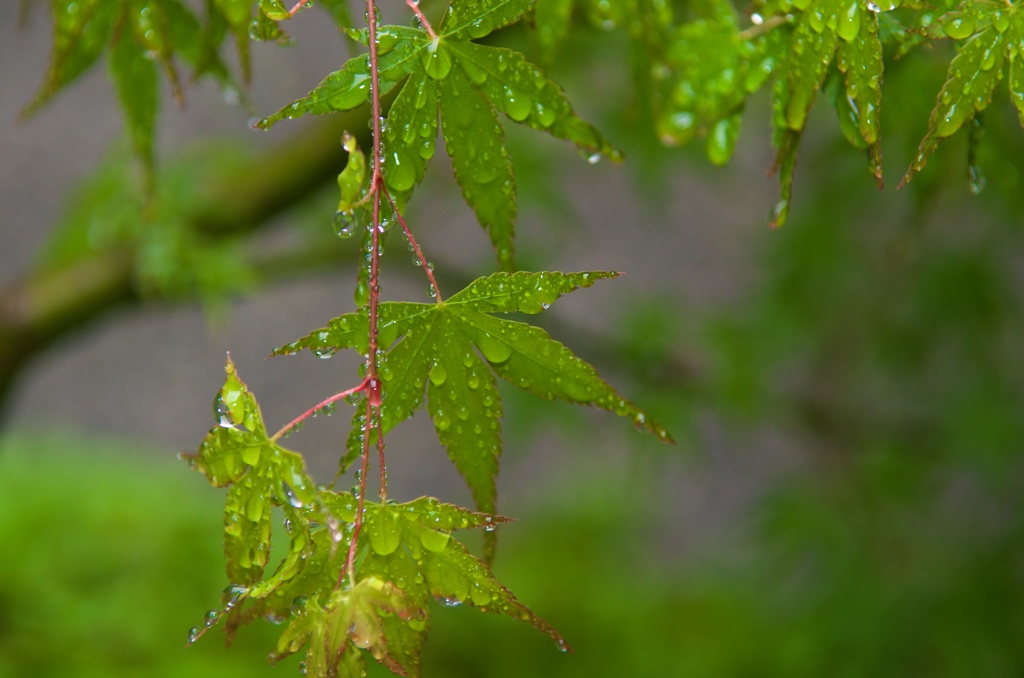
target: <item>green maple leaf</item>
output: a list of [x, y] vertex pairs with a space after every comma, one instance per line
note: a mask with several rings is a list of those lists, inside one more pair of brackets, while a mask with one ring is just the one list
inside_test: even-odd
[[[500, 423], [503, 405], [495, 383], [497, 377], [543, 398], [592, 405], [630, 418], [635, 424], [665, 440], [671, 440], [664, 429], [600, 378], [594, 369], [540, 328], [495, 317], [493, 313], [539, 313], [563, 294], [618, 274], [605, 272], [571, 273], [500, 273], [481, 278], [442, 303], [385, 302], [380, 305], [380, 346], [389, 347], [378, 364], [383, 390], [381, 425], [385, 433], [412, 415], [426, 403], [440, 441], [472, 491], [478, 509], [492, 514], [495, 507], [495, 481], [501, 449]], [[273, 352], [279, 356], [308, 349], [323, 357], [345, 348], [367, 351], [367, 314], [364, 310], [335, 318], [327, 326]], [[341, 462], [342, 471], [362, 453], [364, 420], [358, 406], [346, 452]]]
[[226, 69], [216, 55], [216, 46], [205, 45], [199, 21], [190, 8], [179, 0], [128, 0], [124, 2], [107, 2], [103, 0], [79, 0], [75, 2], [54, 1], [50, 4], [53, 23], [53, 45], [48, 68], [38, 92], [22, 112], [25, 117], [33, 115], [55, 95], [91, 68], [105, 51], [109, 51], [108, 70], [125, 117], [129, 139], [148, 171], [153, 165], [153, 140], [156, 116], [159, 106], [159, 71], [163, 71], [176, 98], [182, 99], [181, 79], [175, 61], [177, 57], [193, 66], [197, 74], [209, 73], [226, 83], [229, 79]]
[[668, 46], [657, 68], [674, 75], [668, 78], [656, 110], [656, 126], [662, 142], [671, 145], [685, 143], [697, 136], [707, 138], [707, 155], [714, 164], [723, 165], [731, 158], [739, 132], [741, 117], [748, 96], [761, 88], [774, 71], [781, 47], [780, 33], [776, 31], [751, 37], [740, 32], [737, 10], [726, 0], [707, 0], [696, 5], [700, 18], [679, 26], [668, 40]]
[[[364, 650], [396, 675], [420, 675], [420, 656], [429, 627], [431, 599], [449, 606], [464, 604], [525, 621], [568, 648], [559, 634], [496, 580], [490, 569], [451, 535], [455, 530], [480, 528], [491, 530], [508, 518], [472, 511], [424, 497], [407, 503], [366, 503], [363, 514], [363, 552], [353, 581], [342, 587], [344, 562], [354, 534], [358, 503], [353, 494], [315, 487], [306, 473], [301, 456], [278, 445], [275, 436], [268, 436], [257, 402], [228, 359], [225, 382], [213, 405], [217, 425], [208, 432], [197, 453], [182, 456], [215, 486], [229, 488], [225, 506], [225, 560], [230, 585], [223, 594], [222, 609], [208, 611], [203, 625], [190, 631], [190, 643], [226, 615], [229, 640], [240, 626], [259, 618], [289, 621], [269, 659], [276, 661], [305, 647], [307, 676], [361, 676], [365, 668]], [[282, 512], [288, 545], [275, 571], [268, 576], [263, 572], [270, 559], [272, 509], [276, 507]]]
[[785, 0], [764, 4], [765, 13], [784, 14], [798, 9], [787, 53], [780, 67], [783, 74], [776, 82], [774, 101], [774, 140], [778, 150], [776, 168], [779, 172], [781, 199], [773, 218], [774, 225], [781, 225], [787, 218], [797, 151], [807, 118], [819, 90], [825, 85], [830, 65], [835, 63], [841, 75], [835, 82], [833, 96], [844, 132], [851, 143], [867, 151], [869, 169], [880, 187], [882, 182], [879, 117], [881, 104], [882, 46], [879, 37], [879, 15], [909, 3], [898, 0], [882, 3], [865, 0]]
[[[420, 676], [420, 656], [429, 628], [432, 600], [449, 607], [462, 604], [527, 622], [556, 641], [561, 649], [569, 649], [563, 638], [551, 626], [523, 604], [495, 578], [490, 569], [451, 535], [458, 529], [490, 528], [509, 519], [472, 511], [425, 497], [406, 503], [366, 503], [362, 534], [367, 538], [354, 586], [336, 587], [338, 563], [326, 541], [310, 556], [311, 562], [300, 575], [253, 608], [252, 615], [291, 618], [271, 658], [275, 661], [306, 647], [306, 669], [309, 676], [360, 676], [366, 662], [361, 649], [398, 675]], [[355, 500], [350, 494], [321, 491], [324, 515], [344, 515], [349, 522], [355, 511]], [[344, 530], [337, 552], [343, 551], [351, 532]]]
[[[248, 595], [255, 598], [267, 596], [278, 586], [297, 575], [312, 544], [310, 528], [318, 503], [317, 490], [306, 472], [301, 455], [287, 450], [268, 435], [257, 401], [237, 375], [234, 365], [229, 358], [226, 367], [226, 380], [214, 403], [214, 411], [217, 425], [209, 431], [195, 454], [183, 455], [193, 469], [202, 472], [215, 487], [229, 487], [225, 510], [225, 558], [228, 577], [235, 584], [251, 588]], [[264, 568], [268, 564], [272, 509], [279, 506], [291, 526], [289, 555], [273, 577], [263, 581]]]
[[[601, 154], [617, 159], [619, 155], [592, 126], [577, 117], [562, 89], [516, 51], [476, 44], [472, 41], [515, 22], [532, 9], [535, 0], [473, 0], [452, 4], [433, 39], [425, 30], [396, 26], [382, 26], [377, 30], [380, 81], [382, 95], [405, 81], [388, 113], [384, 136], [384, 176], [389, 191], [401, 210], [424, 175], [427, 163], [434, 153], [440, 111], [442, 135], [464, 197], [487, 232], [503, 269], [512, 268], [514, 224], [517, 212], [515, 179], [498, 112], [515, 121], [572, 142], [589, 154]], [[370, 66], [365, 54], [351, 59], [303, 97], [257, 123], [263, 130], [286, 118], [348, 110], [366, 103], [370, 97]], [[369, 31], [352, 31], [353, 36], [367, 44]]]
[[948, 37], [959, 41], [959, 51], [950, 63], [946, 81], [940, 91], [929, 119], [928, 129], [919, 146], [918, 153], [900, 184], [906, 183], [925, 166], [928, 158], [943, 140], [956, 132], [987, 107], [997, 86], [1005, 74], [1008, 80], [1010, 94], [1024, 127], [1024, 66], [1021, 62], [1024, 45], [1024, 12], [1020, 3], [986, 2], [964, 2], [958, 10], [942, 15], [929, 29], [933, 38]]

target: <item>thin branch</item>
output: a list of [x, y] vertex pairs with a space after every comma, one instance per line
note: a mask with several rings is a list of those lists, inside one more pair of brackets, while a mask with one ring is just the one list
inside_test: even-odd
[[[344, 579], [347, 575], [351, 585], [355, 586], [355, 578], [354, 565], [356, 556], [358, 539], [363, 524], [363, 520], [369, 460], [369, 426], [368, 422], [364, 427], [362, 458], [362, 465], [360, 474], [356, 516], [354, 521], [353, 530], [345, 563], [339, 574], [337, 585], [339, 589], [343, 584]], [[372, 418], [373, 406], [368, 398], [364, 417], [367, 422]]]
[[[355, 585], [354, 563], [358, 538], [364, 519], [364, 508], [369, 460], [369, 440], [375, 422], [380, 420], [381, 393], [377, 369], [379, 306], [379, 271], [381, 216], [381, 195], [383, 191], [381, 106], [376, 7], [374, 0], [366, 0], [371, 76], [371, 120], [373, 133], [372, 146], [372, 173], [370, 188], [373, 198], [371, 229], [371, 250], [369, 284], [368, 335], [368, 350], [365, 373], [367, 400], [363, 429], [362, 471], [359, 479], [360, 487], [357, 511], [354, 521], [353, 532], [345, 564], [340, 573], [337, 586], [341, 586], [346, 574], [351, 586]], [[382, 435], [378, 435], [378, 444], [382, 470], [382, 483], [387, 481], [384, 472], [384, 444]], [[382, 484], [379, 492], [386, 497], [386, 485]]]
[[294, 17], [299, 11], [312, 4], [312, 0], [300, 0], [288, 11], [289, 17]]
[[433, 41], [437, 41], [439, 39], [428, 20], [426, 18], [419, 6], [419, 0], [406, 0], [407, 5], [414, 13], [421, 23], [422, 27]]
[[443, 301], [439, 286], [436, 280], [431, 267], [416, 240], [389, 193], [385, 188], [384, 193], [388, 200], [402, 228], [407, 240], [412, 248], [421, 266], [425, 272], [436, 296], [436, 301], [439, 305]]
[[361, 392], [367, 388], [367, 381], [365, 378], [360, 384], [345, 391], [340, 392], [318, 403], [285, 425], [270, 438], [270, 442], [275, 442], [280, 438], [320, 410], [339, 400], [343, 399], [351, 395]]

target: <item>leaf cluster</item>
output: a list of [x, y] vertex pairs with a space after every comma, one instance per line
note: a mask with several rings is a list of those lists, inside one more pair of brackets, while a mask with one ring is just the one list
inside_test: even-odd
[[[773, 142], [778, 152], [773, 170], [779, 173], [781, 199], [773, 210], [772, 223], [780, 226], [788, 215], [798, 148], [811, 110], [820, 92], [833, 104], [842, 133], [851, 145], [865, 153], [871, 177], [882, 187], [881, 112], [885, 63], [936, 42], [951, 40], [957, 47], [917, 152], [900, 184], [907, 184], [942, 141], [966, 126], [970, 128], [970, 159], [980, 136], [981, 114], [988, 106], [1000, 81], [1007, 80], [1010, 97], [1024, 121], [1024, 79], [1018, 57], [1024, 40], [1021, 3], [969, 0], [935, 6], [915, 0], [758, 0], [741, 14], [729, 0], [699, 0], [682, 9], [662, 0], [614, 0], [602, 3], [576, 2], [576, 8], [593, 24], [607, 30], [624, 27], [634, 45], [639, 64], [634, 70], [640, 96], [647, 98], [657, 134], [665, 145], [683, 144], [697, 138], [705, 138], [707, 156], [715, 165], [727, 163], [734, 151], [744, 109], [749, 98], [771, 83]], [[574, 2], [561, 0], [534, 10], [534, 32], [545, 53], [555, 54], [569, 31]], [[980, 183], [972, 179], [972, 191], [980, 190]]]
[[[589, 158], [621, 156], [595, 128], [577, 117], [562, 88], [516, 51], [480, 44], [474, 41], [521, 19], [533, 6], [533, 0], [474, 1], [452, 3], [437, 31], [394, 25], [377, 28], [381, 96], [398, 90], [386, 118], [383, 142], [383, 170], [387, 187], [397, 210], [401, 211], [424, 176], [428, 162], [433, 156], [439, 128], [463, 196], [488, 234], [503, 270], [513, 269], [514, 227], [517, 212], [515, 176], [498, 113], [511, 120], [572, 142]], [[256, 123], [264, 130], [285, 119], [350, 110], [367, 103], [371, 95], [371, 66], [365, 54], [352, 58], [304, 96]], [[368, 44], [367, 29], [348, 31], [355, 40]]]
[[[419, 675], [419, 655], [429, 627], [431, 598], [449, 606], [466, 605], [525, 621], [552, 637], [566, 650], [565, 640], [496, 580], [488, 567], [451, 536], [455, 530], [482, 528], [489, 531], [508, 519], [493, 514], [472, 512], [428, 497], [402, 504], [392, 502], [366, 504], [357, 575], [343, 571], [345, 555], [357, 539], [356, 518], [360, 503], [356, 494], [316, 486], [306, 472], [301, 456], [283, 447], [267, 431], [259, 407], [229, 358], [225, 383], [213, 405], [218, 424], [209, 431], [196, 454], [185, 455], [193, 469], [203, 472], [213, 485], [228, 488], [224, 533], [227, 572], [232, 584], [225, 590], [221, 610], [208, 614], [203, 625], [190, 632], [190, 643], [225, 617], [229, 640], [240, 626], [258, 618], [288, 622], [271, 657], [274, 661], [306, 647], [305, 671], [310, 676], [362, 676], [365, 651], [398, 675]], [[274, 571], [264, 576], [271, 559], [270, 540], [277, 510], [281, 512], [288, 544]], [[346, 586], [338, 585], [345, 576], [352, 577]]]
[[[255, 9], [251, 0], [207, 0], [200, 15], [191, 4], [180, 0], [126, 0], [118, 3], [101, 0], [50, 1], [49, 6], [53, 30], [53, 43], [49, 64], [38, 92], [22, 112], [29, 118], [61, 91], [86, 73], [105, 55], [109, 77], [114, 87], [133, 148], [149, 173], [153, 170], [155, 126], [160, 104], [161, 76], [168, 82], [174, 99], [183, 104], [186, 77], [182, 72], [182, 64], [189, 70], [188, 79], [213, 78], [223, 89], [227, 100], [239, 101], [243, 96], [239, 81], [247, 84], [251, 76], [250, 43], [254, 40], [289, 41], [276, 21], [290, 17], [280, 0], [261, 0]], [[340, 26], [351, 26], [344, 0], [320, 0], [320, 4]], [[235, 42], [241, 78], [231, 72], [223, 47], [229, 35]]]

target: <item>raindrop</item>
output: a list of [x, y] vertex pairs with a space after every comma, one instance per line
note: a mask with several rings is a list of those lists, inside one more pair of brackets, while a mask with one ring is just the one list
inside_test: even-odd
[[484, 333], [479, 336], [477, 344], [486, 359], [490, 362], [495, 364], [499, 364], [508, 360], [512, 354], [512, 350], [511, 346], [504, 342], [497, 339], [489, 334]]
[[532, 103], [528, 97], [521, 93], [506, 85], [504, 89], [505, 101], [505, 111], [510, 118], [518, 122], [525, 120], [529, 115]]
[[429, 551], [437, 553], [442, 552], [447, 545], [450, 537], [449, 533], [437, 530], [429, 529], [423, 529], [420, 534], [420, 540], [424, 548]]
[[303, 508], [305, 504], [297, 496], [293, 488], [286, 482], [282, 482], [282, 487], [284, 495], [289, 504], [296, 508]]
[[944, 27], [945, 33], [951, 38], [958, 40], [965, 39], [974, 33], [974, 23], [972, 19], [959, 17], [947, 23]]
[[237, 88], [229, 86], [222, 89], [222, 96], [226, 104], [232, 106], [236, 106], [240, 103], [241, 97]]
[[195, 626], [190, 628], [188, 632], [188, 643], [190, 644], [194, 643], [197, 638], [202, 634], [202, 630], [199, 626]]
[[443, 597], [439, 600], [442, 604], [448, 607], [456, 607], [462, 604], [462, 602], [456, 598], [452, 597]]
[[334, 230], [337, 236], [344, 239], [351, 237], [356, 229], [356, 221], [353, 211], [339, 211], [335, 213], [333, 224]]
[[445, 431], [451, 427], [451, 418], [441, 410], [439, 410], [434, 417], [435, 428], [439, 431]]
[[978, 165], [972, 164], [968, 168], [968, 177], [969, 189], [972, 194], [977, 195], [986, 187], [986, 179], [981, 169]]
[[442, 386], [446, 381], [447, 375], [447, 371], [443, 363], [437, 360], [435, 360], [429, 372], [429, 376], [431, 383], [435, 386]]
[[452, 58], [446, 47], [440, 44], [440, 37], [435, 37], [424, 52], [424, 67], [428, 75], [433, 78], [439, 80], [445, 78], [451, 70], [452, 64]]

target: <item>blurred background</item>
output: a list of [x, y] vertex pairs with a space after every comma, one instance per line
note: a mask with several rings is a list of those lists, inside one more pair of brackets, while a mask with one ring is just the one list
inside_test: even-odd
[[[677, 446], [661, 446], [610, 415], [532, 399], [507, 388], [499, 511], [520, 520], [502, 531], [496, 574], [528, 605], [555, 625], [576, 649], [567, 656], [526, 625], [464, 609], [437, 610], [423, 665], [425, 676], [1024, 676], [1024, 314], [1024, 133], [1004, 95], [989, 109], [978, 159], [988, 184], [977, 196], [967, 190], [965, 134], [950, 139], [906, 189], [879, 191], [821, 100], [800, 153], [790, 222], [774, 233], [766, 227], [775, 198], [766, 93], [752, 99], [734, 161], [713, 169], [699, 147], [663, 149], [633, 105], [626, 40], [580, 20], [551, 71], [578, 108], [626, 153], [626, 163], [590, 165], [565, 144], [507, 125], [520, 188], [517, 254], [521, 269], [624, 271], [625, 276], [563, 299], [539, 321], [675, 434]], [[19, 360], [4, 393], [0, 459], [0, 676], [169, 676], [296, 675], [295, 658], [269, 668], [264, 659], [279, 629], [266, 622], [244, 629], [229, 652], [214, 632], [184, 651], [186, 633], [218, 600], [225, 581], [220, 552], [222, 495], [174, 457], [197, 446], [209, 425], [227, 350], [275, 427], [356, 379], [352, 356], [263, 359], [270, 351], [351, 309], [357, 240], [339, 240], [330, 229], [337, 189], [328, 172], [307, 179], [282, 149], [325, 155], [348, 122], [290, 121], [267, 133], [250, 131], [249, 120], [298, 98], [348, 57], [346, 42], [319, 13], [307, 12], [293, 23], [294, 46], [255, 45], [253, 86], [246, 94], [201, 83], [188, 89], [185, 110], [165, 103], [158, 128], [162, 182], [157, 223], [169, 226], [140, 253], [143, 271], [60, 334], [40, 334], [45, 351], [6, 352]], [[104, 258], [132, 227], [136, 166], [121, 142], [121, 116], [100, 66], [28, 122], [16, 120], [44, 74], [51, 36], [43, 13], [20, 25], [6, 5], [0, 35], [0, 214], [0, 280], [5, 342], [20, 308], [10, 303], [38, 277], [97, 254]], [[444, 157], [436, 157], [409, 210], [410, 223], [449, 291], [495, 267], [487, 240], [463, 202]], [[883, 118], [886, 175], [893, 185], [914, 154], [950, 55], [922, 51], [887, 66]], [[402, 501], [426, 494], [466, 505], [470, 498], [421, 413], [389, 437], [390, 495]], [[241, 230], [228, 246], [197, 248], [173, 234], [183, 214], [221, 218], [205, 189], [225, 200], [257, 205], [259, 230]], [[347, 416], [315, 419], [288, 442], [305, 453], [317, 481], [331, 480], [347, 430]], [[385, 258], [384, 297], [426, 301], [426, 281], [397, 246]], [[274, 206], [259, 201], [279, 188], [288, 199]], [[521, 45], [525, 37], [512, 29], [499, 39]], [[59, 277], [63, 289], [89, 281]]]

